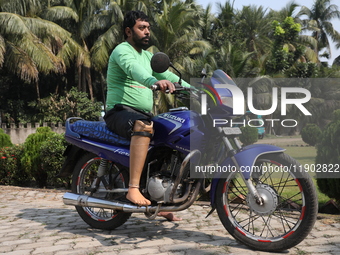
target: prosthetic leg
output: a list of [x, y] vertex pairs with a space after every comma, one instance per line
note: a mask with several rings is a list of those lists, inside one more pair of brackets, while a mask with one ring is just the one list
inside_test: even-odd
[[128, 193], [127, 192], [126, 198], [133, 203], [142, 206], [150, 205], [152, 203], [142, 195], [139, 189], [140, 180], [148, 150], [151, 137], [153, 133], [153, 124], [152, 122], [148, 125], [139, 120], [134, 123], [133, 132], [131, 137], [130, 150], [130, 177]]

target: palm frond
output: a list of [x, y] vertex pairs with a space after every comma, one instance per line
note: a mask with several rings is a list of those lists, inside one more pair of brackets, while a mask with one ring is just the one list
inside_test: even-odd
[[26, 1], [20, 0], [3, 0], [1, 3], [0, 7], [0, 11], [3, 12], [15, 13], [22, 16], [34, 16], [38, 14], [41, 10], [41, 4], [40, 0], [24, 0]]
[[39, 19], [22, 17], [25, 24], [33, 33], [39, 37], [44, 44], [49, 46], [53, 53], [62, 60], [65, 66], [69, 66], [74, 59], [79, 55], [81, 55], [84, 50], [72, 37], [72, 34], [66, 30], [55, 23], [50, 21]]
[[115, 25], [108, 30], [98, 38], [91, 49], [91, 58], [93, 65], [96, 70], [101, 70], [105, 67], [106, 67], [108, 62], [109, 56], [109, 54], [113, 49], [120, 41], [120, 31], [119, 26]]
[[[23, 69], [28, 70], [27, 72], [23, 71], [23, 73], [34, 73], [33, 69], [35, 68], [41, 72], [46, 74], [50, 72], [62, 73], [65, 72], [65, 65], [63, 61], [52, 52], [51, 48], [48, 47], [48, 44], [44, 44], [35, 33], [38, 29], [37, 27], [43, 28], [45, 31], [49, 29], [49, 25], [54, 28], [58, 26], [51, 22], [47, 25], [41, 26], [43, 22], [39, 19], [28, 18], [22, 17], [16, 14], [8, 13], [0, 13], [0, 30], [6, 43], [12, 45], [10, 55], [14, 61], [15, 56], [23, 56], [22, 59], [30, 58], [30, 62], [34, 63], [34, 68], [32, 68], [33, 64], [29, 64]], [[35, 74], [33, 75], [26, 75], [20, 74], [20, 77], [24, 77], [26, 81], [30, 76], [32, 80], [36, 80]], [[56, 38], [55, 43], [58, 43], [58, 38]], [[68, 31], [65, 35], [69, 35]], [[56, 34], [59, 29], [56, 29]], [[21, 62], [17, 63], [22, 65]], [[33, 25], [34, 22], [36, 26]], [[17, 75], [18, 71], [16, 71]]]
[[56, 21], [68, 19], [75, 20], [73, 21], [77, 22], [79, 21], [79, 17], [77, 13], [72, 8], [65, 6], [54, 6], [46, 9], [42, 15], [42, 19], [43, 18], [46, 20], [53, 21], [55, 22]]
[[314, 63], [318, 63], [319, 61], [319, 59], [317, 53], [312, 49], [308, 47], [305, 48], [305, 52], [304, 54], [310, 62]]
[[299, 35], [298, 40], [298, 41], [304, 45], [309, 45], [313, 48], [315, 49], [317, 47], [317, 43], [318, 43], [316, 39], [311, 36], [305, 35]]
[[54, 55], [52, 51], [36, 37], [34, 40], [28, 40], [25, 38], [19, 42], [20, 47], [30, 56], [36, 65], [39, 71], [46, 74], [50, 72], [62, 73], [65, 72], [65, 67], [63, 62], [61, 59]]
[[311, 11], [308, 7], [304, 6], [302, 6], [298, 14], [296, 15], [299, 17], [304, 15], [309, 16], [311, 15]]
[[14, 38], [18, 36], [29, 35], [30, 33], [29, 29], [26, 27], [23, 21], [19, 15], [11, 13], [3, 12], [1, 13], [0, 14], [0, 34], [4, 36], [4, 37], [11, 36]]
[[10, 70], [23, 80], [28, 82], [37, 81], [38, 81], [38, 76], [39, 72], [37, 67], [36, 65], [30, 56], [23, 50], [18, 47], [12, 43], [8, 42], [10, 43], [7, 43], [6, 56], [7, 62], [6, 60], [6, 65], [9, 70]]

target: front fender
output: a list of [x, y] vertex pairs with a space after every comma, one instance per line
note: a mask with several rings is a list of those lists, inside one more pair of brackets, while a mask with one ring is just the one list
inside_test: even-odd
[[[283, 152], [286, 150], [276, 146], [264, 144], [256, 144], [254, 145], [250, 145], [243, 148], [235, 156], [236, 159], [241, 170], [243, 170], [242, 173], [246, 180], [250, 178], [252, 171], [254, 165], [258, 157], [267, 154]], [[219, 180], [225, 173], [220, 172], [215, 175], [212, 181], [210, 194], [211, 200], [211, 204], [214, 204], [216, 188]], [[229, 170], [230, 168], [235, 166], [231, 158], [227, 158], [222, 162], [221, 166], [227, 166]]]

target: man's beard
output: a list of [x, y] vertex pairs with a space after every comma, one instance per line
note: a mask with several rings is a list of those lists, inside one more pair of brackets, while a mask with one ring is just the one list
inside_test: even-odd
[[149, 44], [150, 37], [148, 36], [146, 36], [142, 38], [137, 38], [133, 32], [133, 40], [135, 44], [135, 46], [139, 48], [144, 50], [148, 48]]

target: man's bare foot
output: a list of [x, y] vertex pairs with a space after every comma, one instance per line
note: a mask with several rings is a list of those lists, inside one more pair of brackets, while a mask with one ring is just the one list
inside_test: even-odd
[[133, 203], [138, 205], [140, 206], [144, 206], [151, 205], [151, 202], [147, 199], [140, 193], [139, 189], [134, 187], [130, 187], [126, 196], [127, 199]]
[[182, 218], [175, 216], [173, 213], [169, 212], [160, 212], [156, 215], [161, 216], [165, 218], [169, 221], [181, 221], [182, 219]]

